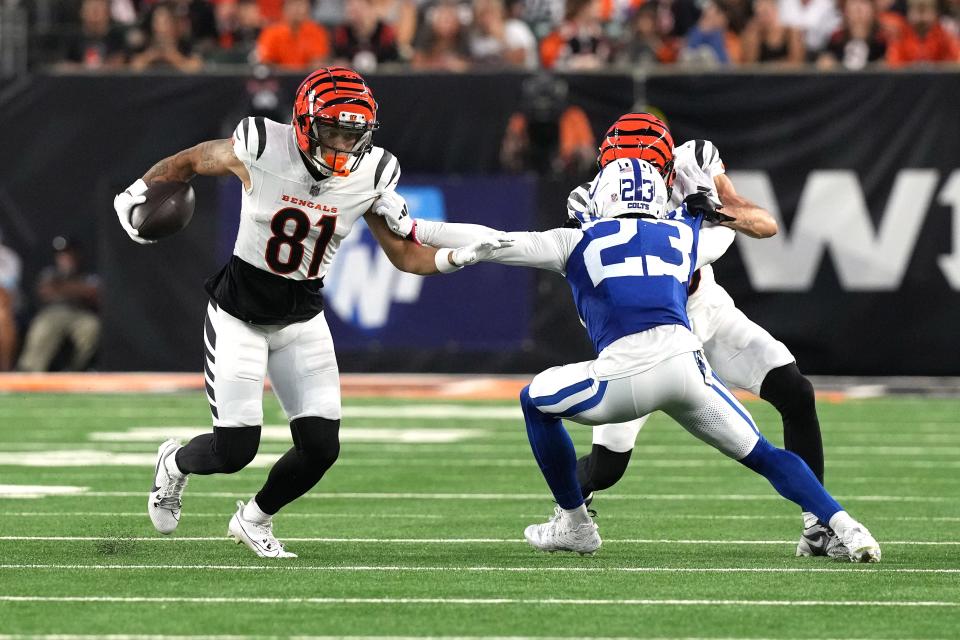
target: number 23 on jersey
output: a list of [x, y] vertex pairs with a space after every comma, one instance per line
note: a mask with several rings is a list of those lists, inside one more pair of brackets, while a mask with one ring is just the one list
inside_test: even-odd
[[[694, 237], [692, 228], [682, 222], [674, 220], [642, 220], [626, 218], [617, 220], [620, 226], [619, 231], [613, 234], [593, 239], [584, 251], [583, 258], [588, 273], [594, 286], [598, 286], [606, 278], [636, 276], [672, 276], [683, 284], [689, 279], [691, 270], [691, 255]], [[602, 254], [605, 250], [626, 245], [637, 249], [636, 254], [632, 251], [620, 262], [607, 263], [603, 261]], [[643, 253], [640, 241], [641, 224], [652, 232], [656, 227], [666, 233], [655, 233], [669, 243], [651, 242], [644, 243], [648, 251], [653, 249], [656, 253]]]

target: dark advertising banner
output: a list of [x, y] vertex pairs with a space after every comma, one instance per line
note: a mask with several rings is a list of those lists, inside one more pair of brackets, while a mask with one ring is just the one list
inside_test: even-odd
[[[518, 350], [527, 335], [533, 308], [533, 272], [522, 269], [509, 270], [493, 265], [479, 265], [453, 274], [423, 277], [401, 272], [392, 266], [362, 221], [340, 247], [324, 286], [328, 322], [338, 347], [343, 350], [398, 349], [497, 350]], [[397, 191], [407, 199], [412, 216], [431, 220], [478, 223], [495, 228], [525, 229], [530, 227], [535, 203], [535, 181], [528, 178], [424, 178], [404, 177]]]
[[960, 170], [960, 117], [957, 110], [960, 74], [953, 73], [704, 77], [698, 76], [651, 78], [646, 88], [649, 102], [667, 113], [677, 143], [696, 137], [714, 141], [738, 190], [780, 217], [780, 234], [764, 241], [739, 237], [734, 249], [717, 264], [717, 275], [743, 311], [791, 347], [803, 369], [820, 374], [960, 374], [960, 359], [947, 355], [960, 353]]

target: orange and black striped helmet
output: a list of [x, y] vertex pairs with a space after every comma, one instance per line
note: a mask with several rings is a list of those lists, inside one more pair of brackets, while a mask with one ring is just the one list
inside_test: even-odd
[[664, 122], [650, 113], [640, 112], [624, 114], [609, 128], [599, 148], [598, 165], [600, 170], [613, 160], [621, 158], [634, 158], [646, 161], [655, 167], [663, 178], [669, 191], [672, 187], [674, 175], [673, 139], [669, 130]]
[[372, 133], [380, 127], [377, 118], [377, 104], [371, 91], [361, 76], [353, 70], [343, 67], [333, 66], [318, 69], [306, 77], [297, 90], [294, 103], [292, 123], [299, 149], [324, 175], [347, 175], [356, 168], [362, 158], [372, 147]]

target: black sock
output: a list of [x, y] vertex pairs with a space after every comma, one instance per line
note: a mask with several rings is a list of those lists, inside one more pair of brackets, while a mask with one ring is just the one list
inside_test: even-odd
[[277, 461], [270, 471], [266, 482], [255, 498], [258, 506], [265, 513], [272, 515], [276, 513], [284, 506], [303, 495], [317, 484], [324, 474], [335, 462], [339, 454], [340, 445], [338, 435], [340, 421], [314, 417], [305, 417], [292, 420], [291, 425], [294, 446]]
[[816, 409], [814, 390], [812, 384], [803, 376], [795, 362], [770, 371], [764, 379], [761, 386], [760, 397], [769, 402], [778, 410], [782, 417], [785, 449], [798, 455], [805, 461], [822, 485], [824, 478], [824, 461], [821, 431]]
[[579, 459], [577, 465], [577, 475], [584, 497], [595, 491], [603, 490], [613, 486], [621, 479], [625, 472], [631, 456], [632, 450], [622, 453], [612, 451], [601, 445], [594, 444], [590, 454]]
[[212, 433], [203, 434], [194, 438], [183, 447], [177, 451], [175, 460], [178, 468], [185, 473], [204, 475], [219, 473], [233, 473], [243, 468], [252, 461], [258, 450], [261, 426], [249, 426], [247, 427], [215, 427]]

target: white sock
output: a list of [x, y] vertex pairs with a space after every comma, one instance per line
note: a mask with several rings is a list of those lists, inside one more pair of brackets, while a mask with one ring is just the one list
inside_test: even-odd
[[843, 539], [848, 530], [859, 525], [859, 523], [855, 520], [845, 511], [839, 511], [830, 518], [829, 525], [840, 538]]
[[255, 498], [251, 498], [249, 502], [244, 507], [242, 515], [243, 519], [250, 522], [261, 523], [269, 523], [273, 516], [263, 512], [256, 503]]
[[802, 515], [804, 526], [805, 529], [810, 527], [816, 524], [818, 520], [817, 516], [810, 512], [804, 511]]
[[563, 509], [564, 514], [571, 522], [574, 526], [578, 526], [582, 524], [589, 523], [592, 521], [585, 505], [581, 504], [578, 508], [570, 510]]
[[164, 466], [168, 473], [168, 474], [176, 476], [182, 476], [187, 475], [180, 470], [176, 463], [176, 451], [172, 454], [167, 456], [164, 460]]

